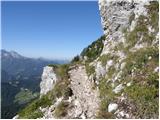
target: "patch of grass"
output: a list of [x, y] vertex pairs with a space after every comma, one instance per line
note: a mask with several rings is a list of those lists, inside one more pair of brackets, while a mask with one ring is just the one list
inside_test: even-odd
[[107, 75], [108, 75], [108, 78], [112, 78], [113, 75], [116, 71], [115, 67], [113, 66], [115, 65], [113, 65], [109, 67]]
[[143, 69], [141, 68], [145, 66], [144, 65], [148, 62], [148, 58], [151, 57], [154, 59], [155, 59], [155, 63], [158, 63], [158, 59], [159, 55], [158, 49], [154, 47], [146, 47], [148, 48], [143, 48], [138, 50], [138, 51], [132, 53], [132, 51], [125, 60], [126, 64], [126, 66], [124, 70], [126, 72], [128, 73], [126, 74], [131, 74], [132, 69], [136, 68], [137, 69]]
[[129, 94], [128, 95], [129, 99], [133, 101], [134, 102], [137, 109], [137, 112], [134, 114], [139, 118], [152, 118], [153, 116], [157, 116], [158, 119], [158, 96], [157, 98], [158, 93], [158, 89], [154, 88], [156, 87], [148, 86], [147, 86], [135, 84], [130, 87], [129, 87], [124, 91]]
[[91, 65], [88, 64], [90, 63], [86, 63], [85, 65], [86, 67], [86, 71], [88, 76], [90, 76], [90, 75], [95, 73], [95, 67]]
[[157, 1], [150, 1], [150, 4], [145, 6], [148, 10], [149, 18], [150, 16], [150, 21], [149, 22], [151, 26], [152, 24], [152, 26], [156, 31], [157, 33], [159, 30], [158, 24], [159, 22], [159, 2]]
[[115, 51], [119, 51], [124, 49], [124, 45], [123, 42], [118, 43], [116, 46], [115, 46], [113, 50]]
[[38, 97], [39, 94], [37, 93], [32, 93], [32, 91], [23, 89], [17, 94], [16, 94], [14, 102], [15, 102], [19, 104], [24, 104], [29, 102], [34, 99]]
[[[125, 31], [124, 33], [125, 35], [126, 41], [128, 45], [126, 49], [128, 49], [128, 50], [133, 47], [134, 47], [137, 42], [139, 41], [140, 43], [145, 42], [149, 44], [150, 45], [155, 38], [157, 32], [150, 34], [149, 33], [147, 26], [148, 27], [147, 25], [149, 25], [153, 26], [154, 29], [158, 29], [156, 28], [158, 25], [158, 12], [153, 11], [153, 14], [149, 14], [149, 16], [146, 16], [140, 15], [138, 19], [137, 24], [134, 29], [133, 31], [129, 32]], [[140, 41], [140, 39], [142, 36], [142, 41]], [[153, 8], [151, 6], [151, 8], [147, 7], [149, 9]], [[154, 19], [154, 20], [151, 19], [155, 18]]]
[[34, 101], [21, 111], [19, 113], [19, 118], [32, 118], [33, 119], [38, 118], [43, 116], [42, 112], [39, 110], [40, 105], [42, 107], [46, 107], [51, 105], [52, 104], [52, 100], [47, 96], [49, 95], [45, 95], [43, 96], [39, 99], [34, 100]]
[[[125, 31], [125, 34], [128, 45], [127, 49], [134, 47], [137, 42], [138, 41], [139, 41], [142, 36], [142, 41], [140, 42], [144, 42], [148, 43], [148, 45], [152, 44], [153, 40], [154, 40], [156, 35], [159, 30], [158, 24], [159, 20], [159, 5], [158, 1], [150, 1], [150, 4], [145, 6], [147, 8], [148, 12], [148, 16], [142, 16], [144, 15], [139, 16], [137, 23], [137, 24], [134, 29], [133, 31], [129, 32]], [[148, 25], [152, 26], [152, 29], [156, 30], [152, 33], [150, 35], [147, 27], [147, 26]], [[133, 15], [132, 17], [132, 14], [130, 20], [131, 18], [135, 16]]]
[[127, 32], [126, 39], [128, 44], [128, 48], [132, 48], [134, 46], [136, 46], [134, 45], [138, 42], [136, 41], [139, 41], [141, 36], [146, 36], [144, 35], [148, 34], [147, 22], [146, 24], [145, 19], [148, 19], [146, 17], [141, 15], [138, 19], [137, 24], [134, 29], [134, 30], [128, 33]]
[[67, 109], [69, 105], [69, 103], [61, 101], [63, 102], [59, 103], [55, 110], [54, 115], [58, 118], [64, 117], [67, 113]]
[[[130, 101], [132, 101], [136, 107], [136, 112], [134, 113], [137, 118], [158, 118], [158, 102], [159, 94], [158, 96], [159, 84], [159, 80], [158, 82], [159, 77], [158, 73], [156, 73], [155, 74], [154, 69], [158, 66], [159, 56], [158, 48], [154, 47], [146, 47], [148, 48], [143, 48], [133, 53], [130, 53], [126, 59], [126, 65], [123, 71], [123, 73], [122, 77], [123, 81], [132, 81], [133, 84], [129, 87], [126, 87], [125, 91], [124, 89], [124, 93], [126, 93]], [[151, 57], [151, 59], [149, 59], [147, 58]]]
[[58, 65], [54, 64], [50, 64], [47, 66], [52, 67], [55, 69], [58, 68]]
[[104, 66], [105, 66], [109, 60], [113, 60], [116, 64], [118, 58], [119, 57], [114, 55], [108, 54], [107, 55], [103, 55], [99, 57], [99, 61], [101, 61], [103, 67]]
[[104, 67], [107, 63], [107, 61], [111, 59], [111, 54], [106, 54], [108, 55], [103, 55], [99, 57], [99, 62], [100, 60], [102, 64]]
[[115, 119], [114, 114], [110, 112], [104, 111], [99, 110], [97, 115], [96, 118], [99, 119]]
[[58, 69], [55, 69], [56, 75], [60, 78], [58, 79], [64, 80], [68, 80], [69, 76], [68, 74], [69, 64], [62, 64], [64, 65], [60, 65], [56, 68]]
[[67, 99], [68, 97], [72, 95], [72, 91], [70, 87], [69, 88], [70, 82], [69, 81], [63, 80], [62, 81], [58, 81], [55, 85], [53, 90], [51, 92], [51, 97], [54, 98], [58, 98], [62, 96]]
[[103, 78], [100, 80], [99, 88], [100, 96], [101, 101], [99, 110], [97, 116], [97, 118], [102, 119], [114, 118], [114, 114], [112, 113], [107, 112], [108, 106], [110, 102], [114, 102], [112, 101], [114, 100], [116, 96], [113, 92], [112, 89], [113, 91], [113, 89], [110, 83], [107, 83], [107, 79]]

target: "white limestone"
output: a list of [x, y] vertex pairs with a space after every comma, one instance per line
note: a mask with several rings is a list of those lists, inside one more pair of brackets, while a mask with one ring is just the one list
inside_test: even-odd
[[49, 91], [53, 89], [55, 82], [56, 84], [57, 79], [56, 74], [54, 72], [53, 68], [48, 66], [46, 66], [45, 68], [44, 66], [42, 77], [41, 78], [42, 80], [40, 84], [40, 95], [44, 95], [45, 94]]
[[159, 67], [156, 67], [154, 70], [154, 72], [159, 72]]
[[108, 112], [111, 112], [117, 109], [118, 108], [118, 104], [114, 103], [110, 103], [108, 106]]
[[131, 82], [127, 83], [128, 88], [130, 85], [131, 87]]
[[106, 69], [104, 65], [103, 67], [100, 61], [98, 61], [95, 68], [96, 76], [97, 80], [98, 78], [99, 80], [100, 76], [104, 76], [106, 73]]
[[114, 90], [113, 88], [113, 92], [117, 93], [116, 94], [120, 92], [124, 87], [122, 84], [119, 84]]

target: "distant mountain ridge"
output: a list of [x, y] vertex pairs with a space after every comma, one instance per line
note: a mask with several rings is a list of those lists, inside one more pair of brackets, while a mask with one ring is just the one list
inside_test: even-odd
[[2, 90], [1, 88], [2, 94], [2, 103], [1, 101], [2, 107], [2, 118], [11, 118], [22, 108], [29, 102], [35, 98], [39, 93], [39, 85], [41, 80], [41, 76], [43, 69], [43, 67], [47, 65], [52, 63], [55, 64], [61, 64], [66, 63], [69, 61], [61, 60], [49, 60], [42, 58], [29, 58], [22, 55], [14, 51], [10, 51], [10, 52], [3, 49], [1, 51], [1, 80]]
[[[21, 55], [14, 51], [9, 52], [3, 49], [1, 50], [1, 54], [2, 70], [3, 70], [7, 72], [12, 75], [24, 74], [22, 75], [26, 77], [33, 75], [40, 75], [42, 72], [43, 67], [48, 64], [52, 63], [57, 64], [62, 64], [68, 62], [66, 59], [66, 61], [64, 60], [49, 60], [40, 58], [34, 59], [36, 58], [31, 58], [25, 57]], [[15, 69], [16, 67], [16, 71]]]

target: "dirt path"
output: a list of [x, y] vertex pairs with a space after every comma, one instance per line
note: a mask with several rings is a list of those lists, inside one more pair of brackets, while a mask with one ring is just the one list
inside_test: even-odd
[[93, 87], [91, 82], [89, 81], [85, 68], [85, 66], [79, 65], [81, 66], [77, 66], [74, 70], [73, 68], [69, 73], [70, 73], [71, 85], [71, 89], [73, 90], [73, 94], [75, 95], [77, 99], [76, 99], [80, 104], [79, 108], [78, 106], [77, 109], [83, 110], [82, 111], [83, 116], [85, 116], [85, 118], [95, 118], [99, 105], [98, 91], [93, 89], [92, 87]]

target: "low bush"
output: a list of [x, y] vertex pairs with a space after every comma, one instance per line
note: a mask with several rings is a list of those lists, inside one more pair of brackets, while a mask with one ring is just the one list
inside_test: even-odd
[[103, 49], [103, 42], [105, 39], [105, 35], [102, 36], [97, 40], [90, 45], [81, 52], [81, 56], [83, 57], [86, 56], [87, 57], [87, 61], [90, 62], [96, 59], [101, 53]]

